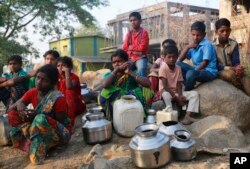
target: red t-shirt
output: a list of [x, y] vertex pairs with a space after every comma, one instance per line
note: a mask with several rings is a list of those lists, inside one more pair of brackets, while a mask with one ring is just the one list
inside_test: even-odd
[[[81, 96], [81, 89], [79, 77], [76, 74], [72, 73], [71, 72], [70, 79], [70, 80], [76, 82], [77, 85], [70, 90], [72, 90], [79, 96]], [[59, 77], [58, 86], [58, 90], [60, 90], [66, 97], [66, 92], [67, 88], [66, 87], [66, 83], [65, 79], [61, 76]]]
[[[138, 60], [143, 56], [145, 56], [148, 54], [149, 42], [149, 37], [148, 33], [145, 29], [141, 28], [139, 31], [135, 32], [131, 31], [127, 33], [126, 37], [123, 44], [123, 50], [127, 52], [129, 56], [129, 60], [130, 59], [134, 62]], [[132, 53], [132, 51], [141, 52], [142, 52], [142, 55], [137, 55]]]
[[[29, 90], [23, 95], [22, 100], [25, 105], [26, 103], [26, 105], [31, 103], [35, 109], [39, 103], [38, 102], [38, 97], [37, 99], [38, 93], [38, 92], [37, 88], [33, 88]], [[65, 97], [59, 97], [55, 102], [54, 106], [53, 107], [53, 111], [54, 113], [67, 112], [67, 106]]]
[[[32, 88], [25, 93], [22, 98], [23, 103], [27, 105], [31, 103], [32, 104], [35, 109], [39, 103], [38, 100], [37, 95], [38, 97], [38, 92], [37, 88]], [[53, 113], [57, 114], [58, 113], [67, 113], [68, 110], [66, 101], [65, 97], [59, 97], [55, 102], [52, 109]], [[56, 121], [51, 118], [47, 118], [48, 122], [56, 129]], [[67, 127], [69, 131], [71, 131], [69, 127], [70, 126], [64, 126]]]

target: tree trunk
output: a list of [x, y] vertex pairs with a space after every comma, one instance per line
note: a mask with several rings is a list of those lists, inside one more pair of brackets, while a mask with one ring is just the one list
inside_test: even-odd
[[3, 72], [3, 66], [5, 65], [0, 64], [0, 78], [2, 76]]

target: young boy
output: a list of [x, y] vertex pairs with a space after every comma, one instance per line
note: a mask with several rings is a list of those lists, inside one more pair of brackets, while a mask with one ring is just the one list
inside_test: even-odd
[[[217, 69], [216, 53], [212, 43], [205, 39], [206, 32], [205, 31], [206, 28], [204, 23], [199, 21], [195, 21], [191, 26], [191, 36], [193, 41], [192, 44], [186, 46], [183, 50], [178, 59], [177, 64], [181, 67], [184, 79], [185, 90], [188, 91], [193, 89], [196, 83], [196, 81], [204, 83], [212, 80], [216, 78], [218, 70]], [[192, 60], [194, 67], [182, 62], [185, 58], [189, 59], [193, 59]]]
[[214, 41], [213, 45], [214, 45], [217, 54], [219, 77], [220, 78], [231, 83], [235, 86], [239, 88], [243, 88], [250, 97], [250, 90], [246, 83], [244, 83], [248, 77], [244, 75], [244, 67], [240, 64], [240, 60], [239, 47], [238, 43], [230, 38], [229, 38], [231, 31], [231, 27], [230, 29], [231, 24], [229, 20], [225, 18], [220, 18], [222, 19], [217, 20], [215, 24], [217, 37]]
[[[150, 74], [148, 76], [149, 79], [151, 84], [151, 89], [156, 93], [160, 90], [158, 89], [159, 85], [159, 81], [158, 72], [160, 67], [164, 61], [164, 54], [163, 56], [161, 51], [161, 57], [158, 58], [153, 64], [150, 70]], [[167, 39], [162, 42], [162, 49], [163, 49], [169, 45], [175, 45], [176, 47], [176, 42], [173, 40], [171, 39]]]
[[21, 98], [23, 94], [27, 91], [28, 87], [27, 77], [26, 79], [27, 74], [22, 68], [22, 57], [18, 55], [12, 55], [8, 60], [8, 67], [10, 71], [10, 73], [5, 73], [0, 79], [0, 101], [2, 101], [6, 107], [6, 111], [8, 110], [9, 106], [13, 105], [17, 100]]
[[[57, 60], [60, 56], [60, 54], [55, 50], [48, 50], [48, 52], [47, 50], [43, 56], [44, 58], [44, 62], [45, 66], [47, 64], [51, 64], [55, 66], [57, 65]], [[35, 86], [35, 77], [37, 72], [40, 67], [38, 68], [33, 70], [28, 73], [28, 77], [30, 78], [29, 81], [29, 89], [34, 88]]]
[[199, 111], [199, 96], [197, 92], [195, 91], [182, 92], [182, 83], [183, 79], [181, 69], [180, 67], [176, 65], [176, 61], [178, 57], [178, 50], [176, 46], [170, 45], [165, 48], [163, 52], [164, 56], [164, 62], [160, 68], [159, 73], [160, 82], [159, 85], [159, 89], [162, 94], [162, 97], [166, 105], [166, 107], [169, 106], [172, 108], [172, 104], [171, 101], [173, 101], [177, 102], [177, 104], [182, 106], [186, 104], [186, 101], [190, 101], [188, 103], [187, 111], [184, 118], [181, 122], [186, 125], [191, 123], [195, 121], [194, 120], [191, 116], [191, 112], [198, 113]]
[[132, 12], [129, 16], [129, 20], [131, 24], [132, 28], [132, 30], [127, 33], [125, 40], [123, 44], [123, 50], [124, 50], [128, 53], [129, 57], [129, 58], [133, 63], [132, 68], [131, 66], [132, 71], [136, 70], [136, 74], [139, 76], [143, 76], [146, 77], [147, 75], [147, 63], [148, 61], [147, 56], [149, 43], [149, 39], [148, 32], [140, 26], [142, 21], [141, 16], [139, 12]]

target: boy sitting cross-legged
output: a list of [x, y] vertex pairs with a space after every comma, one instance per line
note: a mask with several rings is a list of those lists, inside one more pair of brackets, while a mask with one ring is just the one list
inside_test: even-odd
[[4, 104], [6, 108], [6, 112], [8, 110], [10, 106], [14, 104], [17, 100], [21, 98], [23, 94], [27, 91], [28, 87], [28, 83], [27, 78], [26, 79], [27, 74], [22, 68], [22, 57], [18, 55], [13, 55], [8, 59], [8, 63], [9, 73], [6, 73], [2, 75], [4, 76], [0, 78], [0, 102], [1, 100]]

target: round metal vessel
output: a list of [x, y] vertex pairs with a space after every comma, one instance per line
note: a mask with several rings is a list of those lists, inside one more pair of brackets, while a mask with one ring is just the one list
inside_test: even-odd
[[188, 131], [184, 130], [178, 130], [176, 131], [175, 132], [175, 138], [171, 141], [170, 145], [172, 154], [174, 159], [180, 161], [187, 161], [191, 160], [195, 158], [197, 154], [196, 146], [196, 142], [195, 140], [191, 138], [191, 134]]
[[87, 115], [86, 116], [87, 121], [85, 123], [82, 127], [83, 137], [86, 143], [91, 144], [102, 143], [108, 141], [112, 138], [112, 127], [111, 122], [110, 122], [104, 118], [104, 114], [101, 112], [97, 113], [91, 113]]
[[158, 126], [155, 124], [145, 124], [138, 126], [135, 130], [136, 134], [131, 140], [129, 144], [131, 151], [131, 155], [134, 163], [137, 167], [144, 168], [158, 168], [165, 165], [166, 164], [170, 161], [171, 154], [170, 153], [169, 138], [165, 134], [158, 132]]

